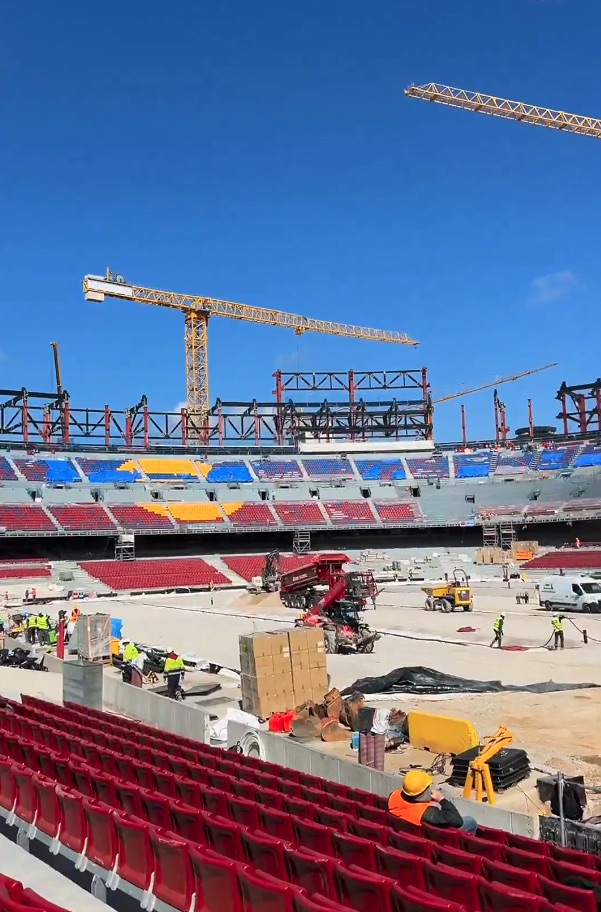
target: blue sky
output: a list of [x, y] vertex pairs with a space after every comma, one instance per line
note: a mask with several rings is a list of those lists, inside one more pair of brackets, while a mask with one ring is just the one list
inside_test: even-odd
[[[45, 388], [52, 382], [50, 340], [60, 341], [65, 379], [74, 406], [131, 405], [145, 392], [155, 409], [171, 409], [184, 398], [183, 322], [178, 314], [124, 302], [84, 303], [81, 277], [113, 268], [135, 283], [237, 300], [324, 318], [406, 332], [421, 343], [419, 349], [310, 336], [216, 319], [210, 324], [211, 399], [270, 398], [273, 370], [375, 369], [429, 366], [435, 397], [555, 360], [560, 368], [502, 388], [511, 427], [526, 424], [526, 399], [532, 395], [539, 424], [556, 415], [555, 391], [563, 379], [579, 384], [598, 377], [599, 197], [601, 145], [598, 141], [489, 118], [404, 98], [405, 86], [436, 81], [590, 115], [601, 115], [599, 93], [601, 6], [596, 0], [516, 0], [484, 4], [471, 0], [407, 2], [224, 0], [217, 4], [179, 0], [171, 5], [107, 0], [99, 7], [73, 0], [5, 0], [1, 41], [4, 132], [0, 148], [2, 292], [0, 387]], [[493, 434], [491, 391], [465, 399], [469, 429], [474, 435]], [[438, 409], [437, 437], [459, 438], [459, 402]]]

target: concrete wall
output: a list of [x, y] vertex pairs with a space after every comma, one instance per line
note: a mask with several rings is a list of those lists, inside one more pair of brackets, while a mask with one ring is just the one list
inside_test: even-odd
[[209, 715], [194, 707], [124, 683], [117, 679], [104, 676], [103, 706], [105, 710], [111, 711], [145, 723], [160, 729], [205, 743], [210, 742]]
[[[351, 762], [326, 755], [317, 748], [296, 742], [290, 738], [262, 731], [254, 732], [240, 723], [230, 722], [228, 726], [228, 746], [233, 746], [252, 733], [260, 742], [262, 759], [355, 788], [386, 796], [399, 787], [399, 777], [390, 774], [378, 772]], [[539, 818], [513, 812], [471, 801], [467, 801], [449, 793], [448, 797], [456, 806], [461, 814], [474, 816], [481, 824], [525, 836], [537, 838]]]

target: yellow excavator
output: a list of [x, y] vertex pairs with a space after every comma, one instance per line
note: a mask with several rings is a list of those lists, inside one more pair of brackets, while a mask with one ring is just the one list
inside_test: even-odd
[[467, 574], [463, 569], [455, 568], [452, 579], [435, 585], [422, 587], [427, 596], [426, 603], [426, 610], [440, 610], [446, 613], [461, 609], [465, 612], [473, 611], [473, 594]]

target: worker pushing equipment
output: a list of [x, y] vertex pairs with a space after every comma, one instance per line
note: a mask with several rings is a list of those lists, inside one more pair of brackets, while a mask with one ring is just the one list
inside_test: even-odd
[[494, 621], [493, 626], [494, 638], [491, 644], [490, 643], [491, 648], [496, 645], [498, 649], [502, 648], [502, 641], [504, 630], [504, 626], [505, 614], [501, 613], [498, 618]]
[[553, 630], [554, 644], [555, 651], [559, 648], [563, 650], [564, 648], [564, 634], [563, 625], [564, 615], [559, 615], [553, 614], [551, 621]]

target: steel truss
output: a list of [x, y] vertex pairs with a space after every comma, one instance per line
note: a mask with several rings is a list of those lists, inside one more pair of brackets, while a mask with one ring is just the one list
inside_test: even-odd
[[592, 382], [579, 385], [567, 385], [564, 380], [555, 398], [561, 403], [561, 410], [556, 419], [563, 421], [563, 434], [577, 433], [584, 434], [592, 432], [601, 434], [601, 377]]
[[[67, 392], [57, 398], [56, 394], [22, 390], [0, 390], [0, 440], [8, 445], [23, 445], [29, 448], [64, 448], [80, 446], [105, 450], [124, 448], [132, 449], [183, 448], [201, 451], [208, 448], [265, 447], [294, 447], [302, 440], [432, 439], [433, 427], [426, 368], [418, 371], [366, 372], [300, 374], [276, 374], [275, 402], [217, 401], [210, 409], [206, 420], [184, 408], [178, 412], [150, 411], [145, 395], [136, 405], [124, 410], [113, 410], [108, 404], [102, 408], [72, 408]], [[415, 390], [418, 394], [412, 398], [381, 401], [366, 401], [356, 396], [357, 392], [393, 389]], [[346, 401], [296, 402], [285, 394], [299, 392], [343, 391], [347, 393]]]

